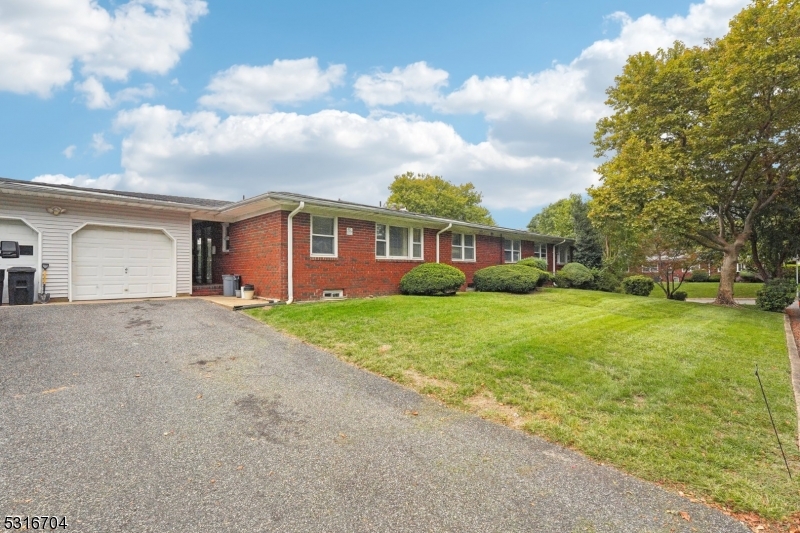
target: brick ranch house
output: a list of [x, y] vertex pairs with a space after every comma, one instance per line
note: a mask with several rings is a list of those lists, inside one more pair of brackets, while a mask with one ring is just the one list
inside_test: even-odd
[[37, 292], [41, 284], [41, 263], [48, 263], [47, 290], [55, 300], [85, 300], [220, 294], [223, 274], [241, 274], [242, 282], [255, 285], [256, 296], [289, 301], [396, 294], [402, 275], [423, 262], [440, 262], [453, 265], [466, 273], [468, 287], [476, 270], [489, 266], [515, 262], [524, 257], [543, 257], [553, 273], [571, 259], [573, 240], [524, 231], [469, 223], [373, 206], [286, 193], [272, 192], [234, 202], [46, 184], [0, 178], [0, 240], [19, 241], [22, 253], [19, 258], [0, 259], [0, 270], [22, 265], [36, 268]]

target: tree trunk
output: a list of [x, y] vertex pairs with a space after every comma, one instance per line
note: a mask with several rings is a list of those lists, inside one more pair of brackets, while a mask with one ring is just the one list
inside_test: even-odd
[[723, 261], [721, 269], [721, 277], [715, 304], [730, 306], [736, 305], [734, 298], [734, 283], [736, 276], [736, 268], [741, 247], [734, 244], [726, 247], [724, 251]]

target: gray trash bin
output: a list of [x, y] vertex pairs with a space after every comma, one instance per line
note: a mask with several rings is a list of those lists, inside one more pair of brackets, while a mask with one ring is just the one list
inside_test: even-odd
[[36, 269], [31, 267], [14, 267], [7, 270], [8, 279], [9, 305], [32, 305], [34, 302], [35, 291], [34, 280]]
[[5, 270], [4, 269], [0, 269], [0, 305], [2, 305], [3, 296], [4, 292]]
[[233, 297], [235, 293], [236, 287], [236, 276], [232, 275], [227, 275], [225, 274], [222, 276], [223, 280], [223, 296], [228, 296]]

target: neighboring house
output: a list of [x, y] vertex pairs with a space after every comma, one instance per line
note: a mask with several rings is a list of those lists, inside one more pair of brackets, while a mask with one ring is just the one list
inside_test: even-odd
[[37, 267], [36, 284], [40, 289], [41, 263], [49, 263], [47, 290], [55, 300], [86, 300], [212, 294], [221, 293], [222, 274], [240, 274], [244, 283], [254, 284], [257, 296], [287, 300], [313, 300], [329, 297], [358, 297], [398, 293], [400, 278], [417, 264], [436, 261], [456, 266], [466, 274], [468, 285], [477, 269], [530, 257], [545, 257], [552, 272], [571, 259], [573, 240], [522, 231], [463, 222], [384, 208], [286, 193], [268, 193], [236, 202], [95, 189], [0, 179], [0, 240], [18, 240], [28, 255], [0, 261], [0, 268], [27, 266]]

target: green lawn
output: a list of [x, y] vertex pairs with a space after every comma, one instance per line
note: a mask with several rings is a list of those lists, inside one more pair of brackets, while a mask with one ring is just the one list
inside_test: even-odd
[[[271, 310], [251, 310], [252, 316], [335, 353], [346, 360], [437, 397], [452, 406], [480, 412], [578, 450], [599, 461], [615, 465], [631, 473], [743, 511], [753, 511], [774, 520], [800, 509], [800, 457], [796, 445], [796, 421], [781, 314], [579, 290], [549, 289], [528, 295], [461, 293], [454, 297], [392, 297], [276, 307]], [[792, 483], [786, 474], [753, 371], [758, 363], [785, 450], [796, 475]]]
[[[716, 298], [719, 282], [684, 282], [678, 290], [687, 292], [688, 298]], [[763, 285], [763, 283], [734, 283], [734, 298], [756, 298], [756, 293]], [[665, 298], [665, 293], [661, 288], [656, 285], [650, 295], [650, 297]]]

